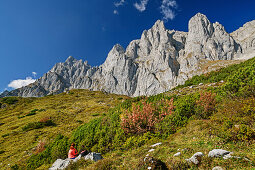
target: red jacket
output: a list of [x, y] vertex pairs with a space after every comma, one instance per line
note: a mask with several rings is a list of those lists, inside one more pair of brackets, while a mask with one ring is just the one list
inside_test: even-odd
[[71, 147], [68, 154], [68, 158], [75, 158], [76, 157], [78, 153], [76, 149], [72, 147]]

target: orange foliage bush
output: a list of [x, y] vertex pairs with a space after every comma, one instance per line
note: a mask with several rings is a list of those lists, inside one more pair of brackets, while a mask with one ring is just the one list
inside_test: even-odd
[[202, 92], [204, 93], [200, 93], [200, 97], [197, 101], [196, 103], [199, 108], [200, 108], [202, 113], [201, 116], [203, 118], [207, 118], [212, 114], [215, 109], [216, 101], [215, 97], [216, 95], [210, 92]]
[[171, 101], [167, 100], [162, 101], [161, 105], [163, 105], [162, 109], [159, 109], [160, 106], [155, 106], [157, 107], [151, 106], [153, 105], [142, 100], [142, 108], [141, 106], [137, 106], [134, 104], [132, 105], [132, 109], [131, 113], [127, 111], [126, 111], [122, 117], [121, 125], [125, 132], [128, 133], [132, 133], [137, 134], [144, 133], [150, 131], [154, 131], [155, 129], [155, 125], [159, 122], [163, 120], [166, 115], [169, 115], [173, 113], [174, 106], [173, 105], [173, 99], [169, 100]]
[[49, 117], [45, 117], [39, 120], [41, 121], [38, 122], [45, 123], [47, 122], [51, 119]]
[[44, 140], [40, 140], [36, 148], [35, 149], [34, 154], [38, 154], [44, 151], [45, 149], [46, 142]]

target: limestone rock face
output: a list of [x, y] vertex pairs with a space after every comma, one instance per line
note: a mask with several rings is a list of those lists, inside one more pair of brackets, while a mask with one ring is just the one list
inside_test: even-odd
[[57, 94], [69, 89], [78, 89], [101, 90], [110, 93], [122, 94], [130, 96], [153, 95], [170, 90], [178, 85], [182, 84], [188, 79], [194, 76], [213, 70], [213, 68], [205, 70], [203, 67], [212, 61], [216, 61], [220, 67], [227, 65], [226, 62], [235, 59], [246, 59], [251, 57], [255, 52], [255, 21], [250, 22], [231, 34], [227, 33], [222, 25], [219, 22], [211, 23], [205, 15], [198, 13], [189, 20], [189, 32], [184, 32], [166, 29], [163, 22], [159, 20], [153, 25], [151, 29], [143, 31], [140, 39], [131, 41], [125, 50], [120, 44], [115, 45], [109, 53], [104, 63], [100, 66], [92, 67], [86, 62], [69, 57], [65, 62], [56, 64], [50, 71], [45, 74], [35, 82], [29, 85], [1, 95], [2, 97], [7, 96], [39, 97], [50, 94]]
[[199, 13], [190, 19], [189, 24], [189, 30], [183, 56], [180, 56], [179, 63], [180, 61], [180, 75], [178, 80], [178, 84], [183, 83], [189, 78], [193, 77], [193, 76], [201, 73], [198, 71], [201, 60], [213, 60], [211, 61], [220, 60], [232, 60], [237, 53], [241, 53], [240, 45], [236, 43], [234, 39], [227, 33], [222, 25], [217, 22], [212, 24], [205, 15]]
[[242, 48], [242, 53], [236, 56], [236, 59], [249, 59], [254, 57], [255, 55], [255, 20], [250, 22], [249, 22], [243, 25], [244, 26], [240, 28], [232, 33], [231, 32], [231, 36], [236, 40], [236, 42], [240, 44]]
[[241, 45], [243, 52], [244, 52], [248, 50], [254, 50], [255, 48], [255, 20], [250, 22], [249, 22], [243, 25], [244, 26], [240, 28], [232, 33], [231, 34], [232, 37]]

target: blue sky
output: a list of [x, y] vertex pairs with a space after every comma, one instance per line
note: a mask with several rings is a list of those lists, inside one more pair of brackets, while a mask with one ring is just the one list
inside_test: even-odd
[[6, 88], [13, 89], [7, 86], [18, 87], [25, 83], [30, 82], [46, 73], [56, 62], [64, 62], [68, 56], [72, 56], [78, 59], [88, 60], [89, 65], [99, 65], [103, 63], [108, 53], [114, 44], [119, 43], [125, 48], [131, 40], [140, 38], [142, 31], [151, 27], [157, 19], [164, 20], [166, 28], [184, 31], [188, 31], [188, 22], [191, 17], [200, 12], [206, 15], [211, 22], [218, 21], [223, 24], [228, 32], [232, 32], [247, 22], [255, 19], [255, 14], [254, 10], [255, 2], [254, 0], [196, 0], [0, 0], [0, 92]]

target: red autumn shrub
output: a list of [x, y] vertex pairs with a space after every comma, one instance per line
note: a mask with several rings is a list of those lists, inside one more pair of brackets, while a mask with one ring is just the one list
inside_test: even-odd
[[142, 107], [138, 106], [134, 104], [132, 105], [132, 109], [131, 113], [127, 111], [123, 114], [121, 125], [125, 132], [128, 133], [132, 133], [137, 134], [144, 133], [150, 131], [154, 131], [155, 129], [155, 125], [159, 122], [163, 120], [166, 115], [169, 115], [173, 113], [174, 106], [173, 105], [173, 99], [169, 100], [171, 101], [167, 100], [163, 101], [163, 108], [159, 110], [159, 106], [155, 107], [151, 104], [144, 101], [142, 101]]
[[49, 121], [51, 119], [49, 117], [45, 117], [39, 120], [41, 121], [38, 122], [42, 123], [45, 123]]
[[35, 149], [34, 153], [37, 154], [38, 154], [44, 151], [45, 149], [46, 142], [44, 140], [40, 140]]
[[200, 94], [200, 98], [198, 99], [196, 103], [200, 111], [198, 112], [200, 112], [200, 116], [203, 118], [207, 118], [212, 114], [215, 109], [216, 102], [215, 95], [214, 93], [208, 92], [204, 92], [202, 93], [202, 91]]

